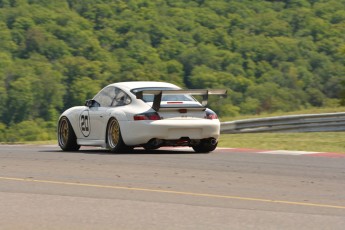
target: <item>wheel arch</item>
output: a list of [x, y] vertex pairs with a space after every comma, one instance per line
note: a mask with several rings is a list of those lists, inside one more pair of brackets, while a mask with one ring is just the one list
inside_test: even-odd
[[[129, 121], [125, 111], [119, 111], [117, 110], [116, 112], [114, 111], [111, 112], [107, 121], [106, 129], [105, 130], [104, 134], [105, 139], [105, 143], [107, 143], [107, 134], [109, 123], [112, 120], [110, 119], [115, 119], [118, 121], [120, 128], [121, 136], [124, 143], [126, 144], [126, 140], [127, 132], [125, 123]], [[125, 133], [126, 133], [126, 135], [122, 135]]]
[[119, 120], [115, 115], [111, 115], [108, 120], [107, 123], [104, 135], [106, 145], [107, 143], [108, 145], [108, 141], [107, 134], [108, 130], [110, 121], [113, 119], [117, 120], [118, 123], [120, 127], [120, 133], [122, 136], [121, 132], [122, 133], [121, 121], [120, 123]]
[[[113, 119], [117, 120], [118, 124], [119, 122], [120, 129], [120, 133], [122, 140], [124, 143], [125, 144], [126, 144], [126, 140], [124, 139], [122, 133], [123, 135], [123, 129], [124, 131], [125, 127], [123, 123], [122, 121], [121, 123], [121, 119], [120, 121], [117, 116], [113, 114], [113, 115], [110, 116], [107, 122], [106, 128], [104, 132], [104, 139], [106, 144], [108, 144], [108, 130], [110, 121]], [[125, 121], [127, 121], [126, 119]]]
[[62, 117], [66, 117], [69, 121], [75, 134], [77, 138], [80, 138], [82, 134], [81, 133], [79, 125], [79, 116], [81, 112], [82, 111], [86, 109], [86, 107], [84, 106], [76, 106], [69, 109], [68, 109], [61, 114], [58, 121], [59, 122]]
[[73, 131], [77, 138], [78, 136], [78, 129], [76, 129], [75, 124], [75, 123], [70, 115], [66, 114], [62, 114], [59, 119], [58, 122], [59, 125], [61, 120], [61, 119], [66, 118], [69, 122]]
[[80, 146], [77, 142], [77, 138], [73, 127], [68, 117], [66, 116], [60, 116], [58, 123], [57, 130], [57, 134], [58, 144], [64, 152], [65, 151], [75, 151], [79, 150]]
[[[123, 140], [121, 132], [121, 128], [120, 124], [121, 124], [116, 117], [110, 117], [107, 124], [106, 132], [106, 136], [105, 141], [106, 145], [110, 150], [112, 152], [127, 151], [131, 151], [132, 149], [131, 147], [126, 145], [126, 144]], [[112, 139], [112, 143], [109, 142], [109, 129], [112, 133], [114, 128], [112, 125], [114, 120], [115, 120], [118, 126], [119, 131], [118, 133], [118, 137], [116, 143], [113, 142], [114, 139]], [[111, 128], [113, 130], [110, 130], [110, 126]], [[112, 135], [111, 138], [114, 138]], [[114, 133], [110, 134], [113, 135], [113, 134]]]

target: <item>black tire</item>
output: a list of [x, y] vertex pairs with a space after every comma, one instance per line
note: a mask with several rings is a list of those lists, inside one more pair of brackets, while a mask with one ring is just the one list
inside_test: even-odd
[[210, 139], [204, 139], [202, 140], [201, 140], [199, 144], [191, 147], [193, 148], [195, 152], [200, 153], [208, 153], [214, 151], [216, 148], [218, 143], [217, 141], [214, 145]]
[[75, 151], [79, 150], [80, 146], [80, 145], [77, 144], [76, 139], [77, 139], [74, 131], [71, 125], [71, 124], [67, 118], [68, 117], [63, 117], [59, 120], [58, 127], [58, 143], [60, 147], [63, 151]]
[[132, 151], [130, 150], [134, 149], [126, 145], [125, 144], [122, 138], [120, 127], [119, 123], [118, 122], [115, 118], [111, 118], [108, 123], [107, 128], [106, 137], [107, 147], [110, 151], [114, 153], [122, 151], [125, 152]]

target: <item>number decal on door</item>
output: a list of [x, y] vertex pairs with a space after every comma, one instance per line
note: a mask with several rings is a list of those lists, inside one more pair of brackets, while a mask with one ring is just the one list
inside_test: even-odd
[[86, 110], [82, 112], [79, 119], [80, 128], [82, 133], [85, 137], [88, 137], [90, 134], [91, 128], [90, 123], [90, 119], [89, 112], [90, 111]]

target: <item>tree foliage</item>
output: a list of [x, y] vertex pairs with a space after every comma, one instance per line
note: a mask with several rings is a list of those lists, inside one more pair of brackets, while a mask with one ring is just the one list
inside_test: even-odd
[[289, 111], [312, 106], [321, 107], [336, 99], [344, 105], [345, 97], [345, 0], [300, 0], [280, 1], [260, 0], [256, 1], [246, 0], [159, 0], [155, 1], [141, 0], [0, 0], [0, 113], [1, 131], [7, 127], [19, 127], [27, 121], [33, 122], [41, 121], [45, 122], [56, 121], [58, 114], [69, 107], [81, 104], [104, 86], [110, 83], [120, 81], [147, 80], [168, 81], [186, 88], [227, 88], [230, 96], [221, 103], [210, 103], [211, 107], [221, 115], [252, 114], [266, 112]]

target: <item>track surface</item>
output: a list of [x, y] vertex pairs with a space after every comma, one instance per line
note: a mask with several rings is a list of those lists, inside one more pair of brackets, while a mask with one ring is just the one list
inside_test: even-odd
[[92, 148], [84, 148], [78, 152], [61, 152], [57, 146], [14, 146], [0, 145], [0, 229], [213, 229], [345, 229], [345, 158], [341, 155], [288, 155], [280, 152], [258, 154], [251, 151], [243, 151], [231, 149], [220, 149], [210, 154], [196, 154], [188, 150], [160, 150], [148, 152], [139, 149], [132, 153], [110, 154], [104, 150]]

